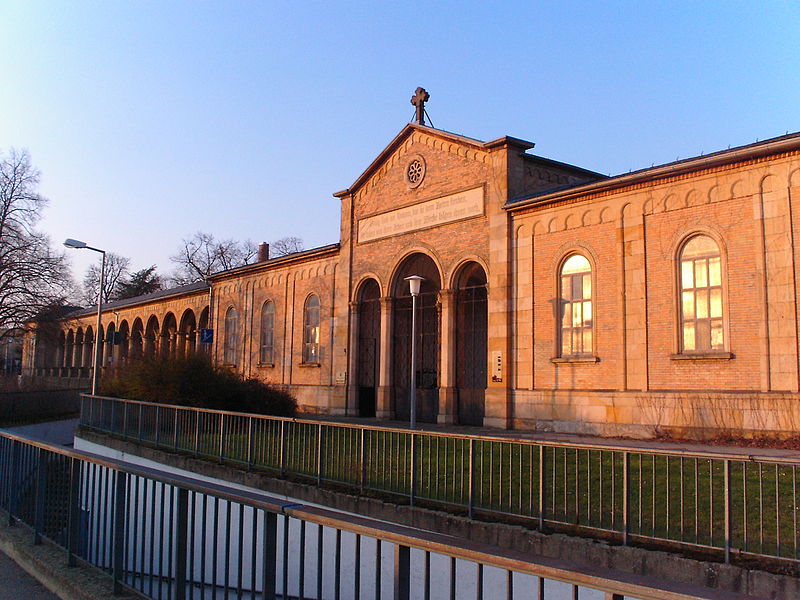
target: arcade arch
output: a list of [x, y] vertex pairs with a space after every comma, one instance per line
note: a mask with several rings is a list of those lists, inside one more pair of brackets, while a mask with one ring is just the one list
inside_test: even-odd
[[[396, 271], [391, 286], [393, 300], [392, 315], [393, 348], [392, 352], [393, 396], [395, 417], [406, 421], [410, 415], [410, 378], [412, 367], [416, 372], [416, 409], [417, 419], [422, 422], [436, 422], [439, 411], [439, 360], [440, 318], [438, 300], [441, 284], [440, 272], [432, 258], [425, 254], [415, 252], [403, 260]], [[413, 275], [423, 277], [417, 302], [416, 365], [411, 365], [412, 316], [412, 299], [406, 278]]]
[[376, 395], [379, 382], [381, 314], [380, 297], [380, 287], [375, 279], [370, 278], [363, 282], [359, 289], [357, 314], [358, 316], [357, 359], [358, 415], [364, 417], [374, 417], [376, 413]]
[[455, 325], [456, 341], [455, 354], [457, 401], [457, 415], [459, 423], [473, 425], [483, 425], [485, 410], [485, 391], [487, 386], [488, 310], [487, 277], [483, 267], [475, 262], [469, 262], [462, 267], [456, 278], [456, 296]]
[[177, 356], [188, 356], [195, 353], [197, 340], [196, 341], [197, 329], [196, 317], [193, 310], [187, 308], [182, 315], [177, 335]]
[[159, 323], [156, 316], [152, 315], [148, 319], [144, 334], [143, 353], [144, 357], [152, 357], [156, 355], [159, 332]]
[[169, 311], [164, 317], [162, 323], [160, 335], [160, 356], [167, 358], [175, 356], [176, 350], [177, 333], [178, 329], [175, 315]]

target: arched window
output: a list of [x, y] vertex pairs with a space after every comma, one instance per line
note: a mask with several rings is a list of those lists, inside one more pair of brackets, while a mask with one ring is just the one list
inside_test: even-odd
[[697, 235], [687, 240], [680, 253], [680, 284], [681, 296], [680, 307], [681, 351], [686, 352], [703, 352], [724, 350], [725, 345], [723, 325], [724, 310], [722, 296], [722, 273], [720, 249], [713, 239], [705, 235]]
[[238, 334], [238, 312], [234, 307], [230, 307], [226, 313], [225, 320], [224, 355], [224, 363], [234, 365], [237, 363]]
[[274, 304], [270, 301], [266, 301], [262, 307], [261, 316], [261, 332], [260, 355], [260, 363], [265, 364], [272, 364], [274, 361], [274, 315], [275, 311]]
[[304, 336], [303, 359], [303, 363], [319, 363], [320, 324], [320, 304], [317, 295], [310, 295], [306, 301], [304, 309]]
[[592, 294], [592, 280], [591, 265], [585, 257], [579, 254], [573, 254], [563, 262], [560, 273], [560, 295], [562, 312], [560, 330], [560, 349], [562, 357], [589, 355], [593, 354], [593, 317]]

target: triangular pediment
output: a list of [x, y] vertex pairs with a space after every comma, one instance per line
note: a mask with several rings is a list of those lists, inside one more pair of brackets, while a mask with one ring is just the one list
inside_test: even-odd
[[468, 151], [484, 153], [503, 145], [514, 145], [523, 151], [534, 147], [533, 143], [506, 136], [489, 142], [485, 142], [464, 136], [422, 125], [408, 122], [355, 181], [350, 187], [334, 194], [337, 198], [356, 193], [375, 173], [380, 171], [397, 151], [414, 135], [421, 135], [431, 139], [436, 139], [448, 144], [450, 148], [456, 147], [461, 148], [465, 156]]

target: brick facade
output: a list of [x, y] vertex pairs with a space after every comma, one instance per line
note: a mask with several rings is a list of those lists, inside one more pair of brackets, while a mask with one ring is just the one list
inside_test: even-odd
[[[403, 341], [408, 295], [403, 270], [420, 254], [432, 261], [440, 283], [418, 340], [437, 346], [416, 368], [428, 389], [423, 395], [440, 422], [479, 420], [491, 426], [646, 436], [662, 431], [695, 436], [720, 433], [787, 435], [800, 429], [800, 356], [798, 352], [798, 247], [795, 242], [800, 196], [800, 135], [796, 134], [612, 178], [532, 155], [533, 144], [509, 137], [483, 142], [409, 123], [351, 187], [335, 194], [342, 204], [340, 243], [210, 276], [210, 325], [216, 332], [212, 355], [243, 374], [288, 387], [304, 411], [340, 414], [376, 413], [380, 417], [399, 416], [403, 409], [395, 377], [403, 367], [397, 348]], [[702, 312], [690, 317], [680, 268], [685, 243], [699, 235], [712, 239], [719, 249], [721, 320], [717, 316], [713, 352], [685, 347], [684, 327], [698, 327], [696, 336], [706, 335]], [[561, 347], [563, 299], [561, 265], [575, 253], [590, 263], [591, 345], [578, 355], [565, 355]], [[161, 326], [171, 311], [179, 326], [186, 307], [199, 317], [209, 300], [208, 290], [167, 298], [142, 299], [117, 311], [115, 319], [156, 318]], [[318, 354], [312, 363], [304, 358], [304, 306], [313, 293], [319, 300]], [[261, 310], [267, 300], [274, 305], [273, 360], [261, 362]], [[225, 313], [233, 306], [239, 315], [235, 359], [225, 361]], [[91, 310], [64, 322], [65, 337], [92, 326]], [[372, 312], [362, 310], [362, 291], [375, 288], [379, 289]], [[359, 377], [359, 369], [374, 369], [374, 379]], [[481, 386], [469, 374], [486, 372]], [[468, 284], [465, 273], [479, 273]]]

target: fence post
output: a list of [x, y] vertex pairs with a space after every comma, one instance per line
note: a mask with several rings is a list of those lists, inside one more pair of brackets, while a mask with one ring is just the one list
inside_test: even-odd
[[126, 502], [126, 494], [127, 474], [122, 471], [115, 471], [114, 500], [113, 543], [113, 591], [114, 595], [120, 595], [122, 592], [122, 585], [124, 577], [124, 542]]
[[182, 488], [178, 488], [177, 492], [176, 523], [176, 543], [175, 566], [176, 594], [176, 600], [185, 600], [187, 583], [186, 578], [187, 571], [188, 517], [189, 493], [187, 489]]
[[[413, 506], [415, 501], [417, 481], [416, 456], [416, 447], [417, 437], [415, 433], [410, 433], [411, 438], [410, 465], [410, 505]], [[406, 594], [408, 594], [408, 590], [406, 590]]]
[[34, 527], [34, 538], [33, 543], [38, 546], [42, 541], [42, 533], [44, 529], [45, 513], [45, 507], [47, 476], [47, 463], [48, 455], [46, 450], [42, 448], [38, 448], [37, 455], [37, 476], [35, 498]]
[[628, 545], [629, 541], [630, 521], [630, 453], [625, 451], [623, 455], [623, 527], [622, 536], [624, 545]]
[[20, 465], [21, 443], [16, 440], [12, 440], [12, 456], [11, 463], [12, 467], [11, 476], [11, 484], [8, 488], [8, 525], [12, 527], [15, 523], [15, 515], [17, 511], [17, 507], [20, 491], [20, 481], [21, 475], [20, 470]]
[[161, 407], [156, 405], [155, 428], [155, 446], [158, 447], [160, 439], [160, 427]]
[[[725, 459], [724, 464], [724, 486], [725, 532], [724, 551], [725, 563], [730, 563], [731, 554], [732, 532], [732, 501], [731, 478], [731, 459]], [[776, 486], [779, 484], [776, 479]]]
[[544, 445], [539, 445], [539, 496], [539, 530], [540, 532], [544, 531], [546, 513], [545, 500], [546, 502], [545, 485], [546, 475], [545, 464], [545, 458], [546, 454]]
[[323, 454], [324, 450], [323, 439], [323, 427], [321, 423], [317, 427], [317, 484], [320, 485], [322, 480], [324, 468], [323, 467]]
[[279, 462], [280, 472], [281, 476], [284, 476], [286, 471], [285, 462], [286, 462], [285, 443], [286, 436], [285, 433], [285, 421], [281, 419], [280, 424], [280, 437], [279, 458]]
[[111, 435], [115, 433], [116, 411], [116, 401], [111, 400], [111, 415], [109, 427], [108, 431]]
[[178, 441], [179, 435], [178, 437], [179, 417], [179, 410], [176, 406], [174, 409], [174, 430], [173, 435], [174, 439], [173, 442], [174, 452], [178, 453], [177, 452], [178, 448]]
[[195, 430], [194, 451], [195, 457], [199, 457], [200, 435], [200, 420], [203, 413], [196, 409], [194, 411], [196, 415], [195, 424]]
[[88, 424], [90, 427], [93, 426], [93, 420], [94, 408], [95, 398], [92, 396], [89, 401], [89, 407]]
[[143, 405], [141, 402], [139, 405], [138, 432], [139, 443], [141, 444], [143, 437]]
[[123, 417], [123, 437], [126, 438], [128, 437], [128, 410], [129, 406], [128, 402], [123, 402], [123, 409], [124, 410]]
[[277, 535], [277, 516], [276, 514], [265, 511], [264, 528], [263, 563], [262, 567], [263, 597], [264, 600], [275, 600], [276, 596], [276, 581], [277, 575], [276, 571]]
[[221, 465], [223, 461], [224, 446], [225, 418], [225, 413], [217, 413], [220, 415], [219, 437], [218, 460]]
[[247, 467], [248, 471], [252, 470], [253, 462], [253, 418], [252, 416], [248, 418], [248, 434], [247, 457]]
[[410, 596], [410, 547], [396, 543], [394, 555], [394, 600], [409, 600]]
[[81, 513], [80, 493], [81, 465], [80, 460], [73, 457], [70, 461], [69, 503], [68, 522], [68, 537], [67, 541], [68, 561], [68, 566], [75, 567], [77, 563], [76, 558], [79, 552]]
[[367, 469], [366, 458], [366, 428], [362, 427], [360, 430], [360, 490], [362, 495], [366, 484]]
[[474, 502], [475, 480], [475, 439], [470, 437], [469, 444], [469, 469], [468, 473], [469, 475], [468, 506], [468, 517], [471, 519], [474, 515]]

